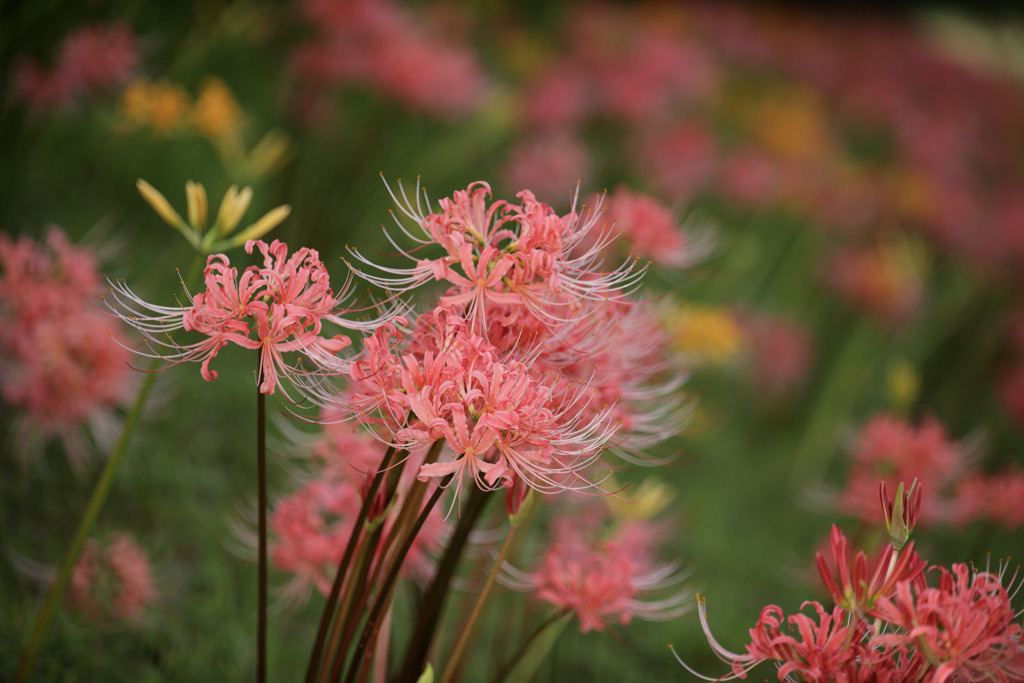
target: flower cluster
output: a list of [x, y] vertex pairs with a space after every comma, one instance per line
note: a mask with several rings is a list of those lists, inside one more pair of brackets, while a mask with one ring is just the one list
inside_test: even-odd
[[68, 35], [59, 48], [55, 62], [49, 70], [34, 60], [24, 57], [20, 58], [14, 69], [14, 90], [17, 96], [36, 109], [43, 111], [73, 104], [80, 99], [96, 97], [124, 84], [130, 78], [138, 60], [136, 37], [128, 26], [116, 24], [106, 26], [96, 25], [79, 27]]
[[949, 520], [952, 513], [952, 502], [946, 491], [954, 482], [969, 470], [967, 452], [963, 446], [950, 440], [940, 422], [931, 418], [926, 419], [918, 426], [886, 414], [880, 414], [870, 419], [861, 429], [853, 447], [853, 460], [846, 484], [837, 501], [837, 509], [869, 523], [878, 522], [878, 511], [874, 494], [881, 479], [894, 490], [898, 481], [910, 481], [916, 477], [921, 483], [921, 524], [928, 524]]
[[158, 596], [148, 556], [127, 533], [119, 533], [110, 544], [101, 545], [92, 539], [88, 540], [72, 573], [70, 586], [66, 598], [66, 603], [69, 610], [82, 613], [94, 620], [116, 619], [131, 622], [138, 622], [145, 610]]
[[537, 378], [522, 361], [500, 359], [495, 346], [470, 330], [466, 321], [443, 307], [421, 316], [406, 346], [391, 347], [404, 341], [406, 336], [393, 325], [382, 328], [366, 344], [366, 356], [352, 364], [351, 404], [361, 421], [388, 429], [395, 446], [405, 450], [417, 450], [443, 439], [454, 456], [447, 461], [424, 465], [420, 470], [420, 477], [440, 477], [455, 473], [457, 487], [470, 480], [482, 488], [511, 487], [518, 478], [539, 490], [549, 491], [591, 485], [584, 473], [599, 455], [614, 432], [606, 409], [588, 418], [582, 410], [559, 407], [554, 392], [554, 378]]
[[[218, 375], [209, 365], [223, 347], [232, 344], [260, 351], [259, 391], [266, 394], [274, 393], [284, 377], [315, 383], [324, 376], [343, 372], [348, 363], [337, 355], [350, 346], [352, 340], [340, 334], [329, 338], [321, 336], [325, 321], [350, 330], [367, 329], [372, 323], [353, 322], [341, 317], [339, 307], [349, 296], [350, 279], [337, 296], [330, 287], [328, 273], [315, 250], [303, 248], [289, 256], [286, 244], [277, 240], [270, 244], [251, 240], [244, 245], [248, 254], [257, 248], [263, 257], [263, 266], [250, 266], [240, 273], [223, 254], [210, 255], [204, 272], [205, 290], [193, 296], [187, 292], [190, 305], [169, 307], [149, 303], [136, 296], [122, 280], [112, 283], [114, 302], [109, 305], [124, 321], [141, 332], [150, 343], [152, 350], [148, 355], [169, 360], [173, 364], [189, 361], [200, 361], [203, 379], [212, 380]], [[304, 370], [288, 365], [283, 354], [296, 351], [313, 361], [316, 367]], [[178, 329], [204, 335], [200, 341], [182, 346], [170, 334]], [[171, 353], [161, 353], [159, 349], [169, 349]]]
[[433, 17], [424, 9], [421, 16], [415, 16], [396, 2], [385, 2], [304, 0], [298, 4], [302, 16], [315, 30], [311, 39], [299, 46], [292, 55], [291, 66], [294, 82], [298, 83], [302, 115], [309, 116], [310, 103], [323, 102], [323, 89], [352, 84], [370, 88], [392, 98], [410, 109], [432, 115], [462, 114], [477, 108], [484, 89], [485, 79], [475, 56], [454, 34], [454, 27], [442, 24], [442, 17]]
[[686, 587], [678, 588], [685, 578], [677, 563], [658, 561], [656, 551], [661, 535], [657, 526], [647, 519], [631, 519], [616, 523], [604, 513], [605, 507], [599, 503], [571, 500], [578, 504], [571, 508], [560, 507], [556, 517], [551, 523], [549, 544], [533, 570], [528, 572], [509, 565], [504, 566], [502, 581], [511, 588], [532, 593], [538, 600], [575, 614], [582, 632], [599, 631], [614, 623], [627, 625], [634, 617], [650, 621], [672, 619], [692, 609], [692, 594]]
[[81, 428], [89, 424], [99, 438], [114, 430], [113, 410], [124, 401], [128, 389], [127, 353], [108, 338], [118, 330], [117, 325], [96, 308], [90, 297], [98, 297], [102, 290], [94, 255], [87, 249], [73, 246], [59, 228], [51, 227], [43, 245], [27, 238], [14, 239], [0, 233], [0, 310], [4, 323], [0, 331], [0, 349], [4, 358], [0, 366], [0, 390], [5, 401], [24, 412], [26, 426], [44, 435], [59, 434], [63, 439], [73, 463], [83, 462], [87, 451]]
[[[354, 250], [354, 258], [382, 274], [356, 273], [377, 285], [401, 294], [436, 280], [447, 283], [436, 310], [421, 315], [411, 326], [404, 318], [382, 327], [364, 342], [364, 354], [351, 368], [350, 399], [357, 418], [382, 430], [389, 443], [406, 450], [444, 439], [454, 456], [420, 470], [423, 477], [456, 474], [459, 483], [472, 480], [483, 488], [512, 487], [518, 478], [542, 492], [594, 486], [588, 471], [606, 447], [628, 454], [661, 442], [680, 427], [682, 410], [678, 394], [681, 378], [666, 359], [667, 337], [656, 317], [627, 295], [636, 288], [644, 270], [629, 259], [610, 271], [599, 270], [605, 239], [579, 250], [600, 217], [597, 209], [559, 215], [528, 191], [519, 192], [520, 204], [490, 200], [490, 187], [479, 181], [441, 201], [437, 212], [426, 213], [419, 193], [413, 202], [402, 192], [401, 210], [417, 227], [401, 229], [421, 245], [411, 267], [376, 265]], [[423, 253], [441, 247], [441, 256]]]
[[[834, 525], [831, 536], [833, 559], [837, 568], [838, 582], [820, 552], [816, 560], [823, 580], [836, 605], [830, 613], [818, 602], [805, 602], [818, 614], [816, 619], [800, 612], [786, 618], [780, 606], [765, 606], [755, 627], [750, 630], [751, 641], [744, 654], [732, 653], [717, 642], [709, 630], [704, 600], [698, 600], [702, 626], [715, 654], [731, 667], [732, 674], [715, 680], [745, 678], [750, 670], [763, 662], [774, 662], [779, 681], [872, 681], [888, 683], [911, 680], [949, 681], [978, 679], [1005, 682], [1024, 676], [1019, 663], [1024, 653], [1024, 629], [1011, 603], [1019, 587], [1016, 573], [1007, 578], [1004, 565], [995, 573], [973, 569], [964, 564], [929, 567], [914, 551], [912, 542], [900, 551], [888, 544], [869, 580], [865, 553], [857, 553], [851, 573], [845, 535]], [[913, 525], [921, 505], [919, 497], [897, 495], [897, 501], [889, 500], [883, 487], [883, 506], [888, 510], [906, 503], [901, 522]], [[938, 575], [938, 586], [927, 584], [928, 575]], [[682, 662], [690, 672], [707, 679]]]
[[853, 461], [845, 484], [836, 501], [837, 510], [868, 523], [878, 522], [877, 508], [868, 502], [880, 479], [893, 489], [898, 481], [917, 478], [921, 485], [921, 524], [947, 523], [962, 526], [979, 519], [1012, 529], [1024, 525], [1024, 511], [1019, 503], [1024, 492], [1024, 472], [1016, 465], [1007, 466], [998, 472], [982, 472], [968, 445], [950, 440], [942, 424], [933, 418], [926, 418], [918, 425], [887, 414], [878, 414], [861, 427], [852, 447]]

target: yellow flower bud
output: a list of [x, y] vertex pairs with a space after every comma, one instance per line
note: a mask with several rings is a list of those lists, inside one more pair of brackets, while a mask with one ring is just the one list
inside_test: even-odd
[[246, 241], [259, 239], [286, 219], [290, 213], [292, 208], [288, 205], [282, 205], [271, 210], [258, 220], [236, 235], [231, 240], [231, 246], [238, 246], [244, 245]]
[[185, 224], [179, 214], [172, 208], [170, 204], [162, 194], [146, 181], [142, 179], [138, 179], [136, 184], [139, 191], [142, 196], [165, 222], [177, 229], [182, 229]]
[[189, 180], [186, 184], [186, 193], [188, 208], [189, 222], [196, 230], [200, 232], [205, 228], [207, 219], [208, 207], [207, 195], [204, 186]]
[[250, 187], [245, 187], [240, 192], [236, 186], [232, 185], [226, 193], [221, 203], [218, 214], [217, 221], [221, 235], [225, 236], [231, 233], [235, 228], [248, 208], [252, 197], [252, 191]]

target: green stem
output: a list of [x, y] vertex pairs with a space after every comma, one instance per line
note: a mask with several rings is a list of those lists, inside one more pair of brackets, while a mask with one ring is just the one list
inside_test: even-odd
[[55, 581], [51, 586], [28, 644], [24, 650], [14, 679], [15, 683], [23, 683], [27, 680], [53, 613], [69, 584], [72, 572], [87, 538], [91, 531], [108, 495], [117, 467], [126, 450], [156, 377], [156, 360], [145, 377], [135, 401], [122, 427], [119, 437], [95, 486], [74, 536], [59, 568]]
[[538, 627], [513, 657], [503, 665], [494, 679], [494, 683], [502, 683], [523, 663], [526, 656], [534, 647], [541, 643], [542, 638], [549, 629], [554, 629], [559, 623], [563, 626], [572, 613], [570, 608], [563, 608], [555, 612]]
[[456, 676], [461, 666], [461, 661], [470, 638], [471, 633], [489, 596], [498, 575], [515, 537], [518, 526], [513, 524], [510, 528], [497, 559], [489, 574], [485, 584], [475, 603], [471, 613], [461, 632], [460, 637], [450, 657], [440, 683], [450, 683]]
[[257, 683], [266, 682], [268, 565], [267, 558], [267, 488], [266, 465], [266, 395], [259, 389], [260, 381], [257, 385], [257, 457], [258, 479], [258, 532], [259, 536], [258, 547], [259, 560], [258, 577], [258, 616], [257, 649]]
[[[146, 402], [154, 384], [161, 359], [154, 357], [146, 373], [135, 400], [122, 426], [118, 439], [96, 484], [71, 542], [59, 568], [54, 582], [51, 586], [29, 641], [23, 653], [14, 679], [15, 683], [24, 683], [31, 672], [34, 661], [57, 604], [66, 590], [74, 567], [77, 562], [85, 541], [91, 531], [106, 500], [115, 473], [141, 417]], [[193, 282], [196, 271], [203, 261], [203, 254], [197, 254], [193, 261], [188, 282]]]

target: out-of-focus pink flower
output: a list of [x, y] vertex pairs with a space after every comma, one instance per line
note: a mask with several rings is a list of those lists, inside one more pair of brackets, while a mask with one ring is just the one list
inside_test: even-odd
[[982, 520], [1011, 529], [1017, 529], [1024, 525], [1024, 472], [1015, 466], [1001, 472], [990, 474], [976, 474], [964, 478], [957, 483], [953, 508], [953, 522], [959, 525], [964, 525], [973, 521]]
[[633, 254], [642, 258], [648, 258], [660, 265], [683, 267], [707, 255], [707, 246], [686, 233], [678, 223], [668, 208], [651, 196], [631, 192], [626, 187], [619, 187], [608, 197], [604, 217], [609, 224], [609, 230], [619, 235], [626, 243]]
[[65, 38], [52, 69], [46, 70], [34, 61], [23, 58], [15, 69], [14, 86], [18, 96], [38, 110], [50, 110], [57, 106], [72, 104], [76, 99], [94, 97], [110, 91], [127, 82], [135, 69], [138, 59], [135, 34], [126, 25], [116, 24], [108, 26], [84, 26], [76, 29]]
[[1003, 370], [996, 381], [996, 394], [1003, 410], [1010, 419], [1018, 428], [1024, 426], [1024, 365], [1017, 365]]
[[778, 163], [764, 153], [752, 148], [727, 153], [722, 160], [715, 185], [715, 189], [729, 199], [743, 205], [759, 208], [779, 201], [783, 173]]
[[899, 325], [909, 320], [919, 307], [924, 295], [924, 278], [927, 258], [919, 246], [908, 242], [897, 242], [873, 248], [857, 249], [845, 249], [831, 261], [825, 278], [828, 283], [857, 306], [893, 325]]
[[633, 125], [641, 125], [646, 121], [669, 118], [676, 110], [709, 100], [719, 83], [718, 67], [704, 48], [685, 29], [686, 19], [676, 7], [649, 7], [642, 11], [631, 11], [609, 5], [588, 5], [569, 20], [568, 61], [577, 65], [578, 78], [588, 85], [594, 99], [594, 111], [605, 116], [623, 120]]
[[27, 238], [13, 239], [0, 233], [0, 311], [5, 322], [0, 328], [0, 349], [4, 355], [0, 368], [0, 390], [5, 401], [24, 412], [26, 429], [62, 436], [73, 465], [84, 461], [87, 450], [82, 434], [83, 426], [110, 432], [114, 408], [126, 398], [128, 388], [127, 353], [110, 338], [119, 327], [95, 307], [102, 290], [94, 256], [86, 249], [73, 246], [59, 228], [50, 227], [44, 245]]
[[557, 205], [564, 206], [570, 197], [569, 190], [589, 171], [590, 163], [586, 148], [578, 138], [566, 131], [554, 131], [526, 138], [511, 149], [501, 175], [503, 184], [510, 188], [528, 187], [545, 201]]
[[315, 29], [315, 36], [293, 53], [291, 63], [300, 91], [349, 84], [355, 84], [377, 89], [414, 110], [435, 115], [452, 115], [465, 113], [479, 106], [485, 87], [484, 74], [472, 52], [457, 35], [458, 31], [438, 13], [424, 11], [417, 14], [392, 2], [360, 0], [306, 0], [300, 4], [300, 11]]
[[[575, 613], [582, 632], [601, 630], [614, 623], [627, 624], [635, 617], [646, 620], [664, 620], [677, 617], [692, 608], [692, 593], [684, 588], [659, 599], [652, 596], [681, 583], [684, 577], [676, 564], [657, 561], [655, 542], [660, 538], [647, 521], [634, 521], [608, 529], [603, 518], [590, 511], [581, 516], [578, 509], [575, 514], [561, 515], [552, 524], [550, 544], [533, 571], [527, 572], [505, 565], [502, 582], [515, 589], [534, 593], [537, 599]], [[652, 594], [651, 601], [642, 599], [645, 594]]]
[[148, 556], [127, 533], [122, 532], [117, 534], [111, 543], [104, 546], [91, 539], [87, 541], [73, 571], [65, 601], [70, 610], [83, 613], [93, 620], [115, 619], [135, 623], [140, 621], [146, 609], [158, 597]]
[[[522, 97], [521, 110], [524, 121], [530, 125], [547, 129], [566, 129], [580, 122], [588, 111], [591, 99], [585, 74], [580, 66], [567, 60], [543, 71], [539, 79], [528, 85]], [[533, 186], [533, 181], [510, 183], [514, 187]]]
[[762, 315], [741, 315], [740, 320], [746, 340], [745, 347], [750, 355], [753, 384], [769, 398], [776, 398], [790, 394], [802, 384], [813, 361], [814, 354], [809, 336], [806, 330], [785, 318]]
[[632, 161], [635, 168], [654, 185], [657, 190], [674, 204], [686, 205], [695, 195], [705, 190], [717, 171], [720, 162], [717, 139], [704, 123], [695, 121], [678, 124], [666, 130], [659, 130], [649, 133], [643, 141], [634, 148]]
[[838, 510], [869, 523], [879, 523], [878, 492], [879, 482], [884, 481], [889, 489], [895, 489], [899, 482], [919, 481], [922, 488], [920, 524], [932, 524], [938, 521], [948, 521], [954, 513], [949, 489], [968, 469], [968, 462], [962, 447], [949, 439], [942, 425], [933, 418], [927, 418], [917, 427], [908, 422], [882, 413], [872, 418], [861, 428], [853, 447], [853, 459], [845, 486], [837, 501]]

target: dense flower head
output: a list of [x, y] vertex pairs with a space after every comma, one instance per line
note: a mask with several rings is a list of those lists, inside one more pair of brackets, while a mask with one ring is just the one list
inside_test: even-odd
[[705, 633], [716, 655], [731, 667], [731, 675], [714, 679], [701, 675], [680, 660], [686, 669], [705, 680], [727, 680], [746, 677], [750, 670], [765, 661], [776, 664], [778, 680], [896, 683], [909, 680], [948, 681], [971, 680], [1014, 681], [1020, 679], [1019, 658], [1024, 650], [1021, 630], [1000, 575], [969, 571], [966, 565], [956, 564], [951, 571], [940, 567], [940, 587], [927, 587], [920, 581], [903, 580], [897, 583], [892, 598], [880, 598], [871, 622], [836, 605], [830, 614], [818, 602], [804, 603], [814, 606], [818, 620], [799, 613], [788, 617], [789, 632], [783, 630], [784, 612], [776, 605], [765, 606], [755, 628], [750, 630], [751, 641], [742, 654], [731, 652], [720, 645], [710, 633], [703, 599], [697, 601]]
[[[656, 547], [662, 536], [651, 521], [633, 520], [616, 525], [609, 524], [602, 505], [585, 502], [569, 510], [562, 510], [551, 523], [549, 544], [533, 570], [528, 572], [506, 565], [502, 579], [505, 584], [517, 590], [532, 592], [537, 599], [575, 614], [584, 633], [594, 630], [602, 630], [615, 623], [626, 625], [635, 617], [646, 620], [664, 620], [677, 617], [692, 608], [692, 593], [684, 588], [666, 594], [666, 589], [679, 585], [685, 577], [676, 564], [658, 561]], [[645, 600], [643, 596], [660, 594], [664, 597]]]
[[[271, 535], [269, 555], [276, 568], [292, 576], [282, 592], [285, 599], [304, 600], [314, 586], [323, 595], [330, 593], [331, 583], [362, 504], [363, 485], [374, 476], [381, 457], [380, 442], [349, 422], [338, 422], [331, 408], [322, 415], [323, 429], [310, 446], [310, 471], [295, 490], [281, 497], [274, 505], [269, 520]], [[447, 525], [439, 515], [430, 515], [417, 535], [403, 564], [402, 577], [426, 581], [434, 569], [430, 556], [438, 550], [447, 535]], [[414, 480], [415, 468], [407, 468], [396, 492], [398, 498], [405, 496]], [[386, 532], [390, 529], [400, 505], [391, 500], [384, 522]], [[425, 452], [419, 451], [416, 456], [421, 460]]]
[[[731, 667], [731, 674], [717, 679], [707, 678], [679, 660], [687, 670], [705, 680], [746, 678], [751, 669], [764, 662], [775, 663], [779, 681], [814, 681], [895, 683], [909, 680], [932, 681], [988, 680], [1008, 683], [1024, 676], [1020, 663], [1024, 650], [1024, 628], [1011, 602], [1019, 590], [1019, 569], [1006, 580], [1007, 566], [1002, 564], [997, 572], [973, 570], [963, 564], [929, 567], [914, 553], [912, 542], [896, 554], [890, 544], [879, 559], [872, 578], [868, 580], [865, 554], [859, 553], [850, 572], [844, 535], [834, 526], [831, 541], [839, 578], [838, 585], [820, 553], [817, 559], [822, 578], [837, 604], [830, 614], [817, 602], [803, 603], [814, 606], [819, 620], [798, 613], [785, 620], [783, 610], [774, 604], [764, 608], [743, 653], [733, 653], [719, 644], [709, 630], [704, 601], [698, 597], [698, 607], [706, 637], [716, 655]], [[938, 586], [928, 586], [927, 575], [938, 575]], [[781, 628], [788, 621], [790, 634]]]
[[578, 254], [576, 248], [594, 228], [600, 216], [600, 207], [573, 209], [561, 216], [527, 189], [518, 193], [519, 204], [501, 200], [492, 202], [490, 185], [480, 181], [439, 201], [439, 211], [424, 214], [424, 200], [418, 192], [412, 201], [402, 192], [401, 213], [416, 222], [416, 229], [400, 228], [419, 245], [438, 245], [444, 252], [439, 256], [418, 258], [402, 253], [416, 264], [408, 268], [394, 268], [372, 263], [357, 251], [352, 252], [358, 261], [384, 273], [380, 276], [358, 272], [369, 281], [394, 291], [406, 291], [432, 281], [446, 281], [451, 287], [439, 302], [444, 306], [459, 306], [478, 333], [486, 326], [486, 308], [491, 305], [511, 305], [510, 316], [501, 321], [506, 325], [518, 324], [525, 315], [539, 317], [552, 326], [586, 310], [587, 305], [636, 290], [645, 270], [630, 259], [609, 271], [600, 271], [602, 242]]
[[[347, 280], [338, 296], [330, 287], [328, 274], [315, 249], [303, 248], [289, 255], [287, 245], [277, 240], [270, 244], [251, 240], [245, 244], [247, 253], [257, 249], [263, 256], [263, 266], [249, 266], [240, 274], [224, 254], [210, 255], [204, 274], [205, 290], [194, 295], [188, 294], [189, 306], [166, 307], [148, 303], [137, 297], [122, 280], [111, 284], [114, 301], [109, 307], [130, 325], [140, 331], [155, 349], [149, 355], [168, 359], [173, 362], [200, 361], [202, 377], [210, 381], [218, 375], [209, 364], [223, 347], [232, 344], [260, 351], [259, 387], [262, 393], [273, 393], [280, 385], [280, 378], [285, 375], [301, 383], [317, 384], [321, 376], [342, 373], [348, 363], [337, 355], [352, 344], [348, 337], [339, 335], [329, 338], [321, 336], [325, 321], [350, 330], [364, 330], [373, 327], [374, 321], [356, 322], [340, 317], [340, 306], [349, 297], [351, 280]], [[313, 361], [315, 369], [303, 371], [287, 366], [283, 353], [298, 352]], [[204, 335], [201, 341], [188, 345], [179, 345], [170, 334], [177, 329]], [[168, 355], [159, 354], [160, 347], [172, 350]]]
[[604, 410], [588, 418], [579, 410], [563, 410], [553, 401], [553, 377], [534, 376], [523, 361], [501, 358], [489, 341], [472, 331], [468, 322], [448, 309], [441, 307], [419, 316], [413, 331], [399, 329], [404, 320], [382, 326], [364, 344], [364, 355], [351, 366], [349, 387], [350, 403], [359, 420], [383, 431], [390, 443], [405, 450], [421, 449], [443, 439], [451, 456], [419, 469], [421, 479], [455, 474], [457, 488], [470, 481], [487, 490], [512, 485], [517, 477], [543, 492], [591, 486], [582, 474], [599, 456], [615, 431]]
[[[355, 390], [355, 410], [365, 420], [386, 421], [389, 434], [397, 434], [410, 407], [424, 424], [439, 416], [429, 412], [427, 398], [444, 406], [448, 445], [471, 456], [459, 462], [459, 477], [471, 474], [485, 486], [512, 485], [515, 475], [542, 489], [565, 488], [591, 464], [606, 444], [624, 457], [643, 460], [642, 451], [677, 433], [685, 421], [687, 407], [680, 391], [685, 375], [671, 357], [667, 330], [653, 307], [630, 296], [645, 271], [630, 258], [611, 271], [599, 271], [610, 236], [594, 238], [601, 204], [560, 215], [525, 189], [517, 195], [519, 202], [491, 201], [490, 186], [480, 181], [440, 201], [432, 213], [419, 191], [412, 200], [402, 191], [401, 212], [418, 223], [415, 229], [401, 227], [418, 244], [413, 268], [376, 267], [383, 275], [360, 275], [393, 291], [407, 291], [435, 280], [447, 283], [435, 311], [422, 315], [408, 332], [404, 318], [365, 341], [364, 360], [352, 378], [378, 385]], [[488, 397], [486, 407], [466, 403], [479, 399], [464, 393], [450, 401], [433, 387], [448, 387], [441, 378], [472, 371], [472, 389]], [[423, 442], [439, 438], [440, 432], [409, 425], [400, 438]], [[509, 417], [481, 419], [481, 410], [523, 415], [504, 426]], [[480, 459], [481, 449], [492, 443], [505, 455]], [[443, 461], [432, 467], [439, 474], [453, 466]], [[498, 397], [495, 382], [513, 386]], [[510, 438], [518, 445], [506, 454]], [[495, 428], [505, 435], [495, 442]], [[355, 252], [364, 265], [374, 265]], [[450, 411], [460, 404], [459, 417]], [[429, 259], [431, 249], [442, 253]]]
[[119, 327], [95, 307], [102, 290], [95, 260], [90, 250], [72, 245], [60, 228], [50, 227], [43, 244], [26, 237], [15, 239], [0, 234], [0, 309], [5, 323], [0, 328], [0, 349], [4, 358], [0, 366], [0, 392], [6, 402], [24, 412], [27, 426], [44, 434], [61, 434], [73, 463], [82, 462], [86, 449], [80, 430], [86, 423], [101, 428], [113, 419], [113, 409], [123, 401], [128, 390], [127, 353], [109, 338]]
[[70, 610], [83, 613], [93, 620], [105, 620], [114, 619], [129, 622], [138, 622], [146, 609], [157, 596], [157, 592], [148, 556], [138, 545], [130, 535], [122, 532], [117, 534], [112, 542], [104, 546], [92, 539], [88, 540], [73, 570], [65, 602]]
[[950, 570], [943, 567], [932, 568], [939, 574], [938, 587], [923, 587], [907, 581], [898, 583], [894, 597], [880, 600], [876, 611], [879, 617], [898, 630], [877, 639], [887, 647], [915, 648], [922, 667], [934, 672], [932, 680], [938, 683], [960, 676], [990, 680], [1007, 681], [1009, 673], [1018, 676], [1023, 673], [1014, 669], [1014, 662], [1024, 651], [1024, 628], [1019, 622], [1001, 575], [970, 570], [966, 564], [954, 564]]
[[[679, 433], [687, 421], [690, 405], [682, 390], [687, 374], [673, 353], [670, 332], [655, 307], [627, 299], [611, 299], [591, 311], [586, 318], [580, 318], [559, 327], [556, 334], [541, 336], [531, 368], [554, 373], [557, 378], [554, 387], [556, 400], [568, 409], [574, 407], [592, 415], [607, 407], [619, 428], [611, 450], [631, 461], [642, 462], [648, 459], [644, 451]], [[499, 342], [498, 348], [508, 348]]]

